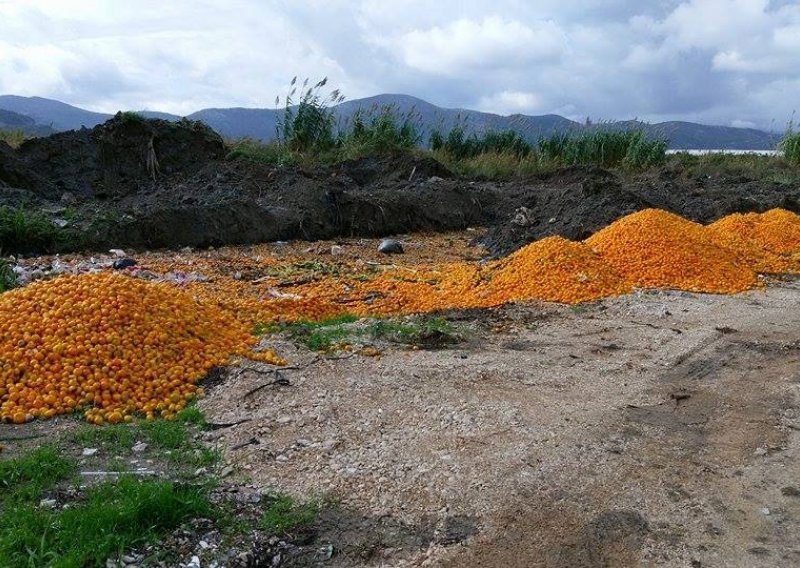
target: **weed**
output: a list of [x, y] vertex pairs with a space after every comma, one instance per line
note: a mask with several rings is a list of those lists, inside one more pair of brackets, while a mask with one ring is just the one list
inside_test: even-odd
[[452, 336], [455, 332], [455, 327], [443, 318], [425, 318], [418, 321], [375, 320], [367, 329], [369, 334], [376, 339], [383, 339], [397, 343], [408, 344], [416, 344], [428, 337], [435, 335], [444, 336]]
[[34, 506], [35, 499], [9, 504], [0, 517], [0, 557], [9, 568], [36, 566], [71, 567], [88, 566], [104, 566], [107, 559], [119, 555], [125, 550], [155, 541], [158, 536], [178, 526], [187, 519], [199, 517], [214, 517], [215, 510], [208, 500], [206, 488], [183, 486], [164, 481], [142, 481], [126, 475], [113, 482], [106, 482], [87, 490], [84, 500], [62, 510], [50, 510]]
[[9, 261], [2, 256], [2, 250], [0, 250], [0, 293], [10, 290], [16, 286], [16, 276]]
[[307, 335], [313, 331], [328, 327], [352, 323], [358, 320], [358, 316], [351, 314], [343, 314], [336, 316], [315, 321], [307, 320], [301, 320], [287, 323], [255, 324], [253, 335], [262, 335], [266, 333], [281, 332], [285, 333], [290, 337], [295, 338]]
[[517, 131], [509, 130], [500, 132], [496, 131], [488, 131], [479, 136], [473, 135], [466, 138], [464, 126], [458, 125], [451, 129], [445, 138], [438, 129], [432, 132], [429, 141], [430, 149], [435, 152], [440, 151], [450, 156], [456, 160], [462, 160], [475, 157], [483, 154], [504, 155], [511, 155], [519, 159], [526, 157], [531, 153], [532, 147]]
[[4, 142], [13, 148], [18, 148], [28, 137], [21, 129], [0, 129], [0, 142]]
[[230, 151], [227, 156], [227, 160], [244, 160], [256, 163], [269, 165], [280, 168], [292, 166], [297, 163], [296, 156], [284, 146], [277, 143], [269, 143], [265, 144], [251, 139], [243, 139], [233, 143]]
[[116, 114], [115, 119], [119, 121], [124, 124], [140, 124], [146, 122], [147, 119], [144, 116], [137, 112], [131, 111], [121, 111]]
[[352, 334], [351, 330], [344, 326], [355, 322], [360, 318], [351, 314], [344, 314], [337, 316], [317, 321], [300, 321], [261, 328], [265, 331], [286, 333], [288, 337], [305, 344], [310, 349], [317, 351], [327, 351], [341, 343]]
[[499, 180], [525, 177], [553, 171], [556, 167], [552, 163], [541, 162], [534, 153], [522, 158], [515, 154], [509, 152], [480, 154], [473, 157], [456, 160], [444, 151], [440, 150], [433, 153], [434, 157], [452, 171], [457, 174], [465, 177], [483, 179]]
[[329, 351], [343, 344], [350, 343], [360, 338], [379, 339], [396, 343], [411, 345], [417, 345], [433, 337], [444, 338], [447, 343], [455, 334], [455, 328], [443, 318], [420, 318], [412, 320], [377, 319], [365, 325], [352, 325], [360, 319], [350, 314], [343, 315], [314, 322], [307, 321], [290, 323], [263, 329], [273, 332], [283, 332], [290, 338], [306, 345], [309, 349], [317, 351]]
[[283, 535], [308, 526], [313, 523], [319, 513], [321, 506], [319, 502], [300, 504], [296, 503], [291, 497], [281, 494], [272, 494], [266, 500], [266, 509], [259, 522], [261, 528], [276, 534]]
[[337, 139], [337, 160], [350, 159], [368, 155], [377, 155], [395, 153], [415, 148], [420, 143], [419, 125], [420, 119], [418, 114], [413, 110], [407, 113], [400, 113], [394, 106], [384, 106], [379, 108], [375, 107], [367, 111], [360, 109], [355, 112], [350, 122], [340, 129]]
[[789, 126], [785, 135], [779, 145], [779, 148], [783, 153], [784, 160], [788, 163], [795, 166], [800, 166], [800, 133], [794, 131], [794, 123], [790, 122]]
[[153, 450], [168, 452], [170, 461], [179, 464], [189, 463], [197, 467], [213, 465], [221, 458], [219, 452], [194, 442], [192, 435], [194, 429], [204, 430], [208, 425], [200, 409], [192, 405], [178, 413], [173, 421], [158, 420], [152, 421], [138, 421], [128, 424], [105, 425], [100, 427], [88, 426], [79, 429], [72, 437], [73, 442], [82, 446], [96, 447], [108, 454], [125, 454], [130, 452], [135, 444], [140, 441], [146, 442]]
[[[309, 87], [309, 79], [306, 78], [300, 90], [300, 98], [296, 105], [293, 97], [297, 92], [297, 76], [290, 83], [291, 92], [284, 98], [284, 110], [277, 123], [277, 137], [280, 144], [293, 152], [318, 152], [328, 150], [334, 146], [335, 140], [334, 136], [335, 116], [331, 107], [343, 102], [344, 98], [337, 88], [323, 97], [322, 90], [327, 83], [327, 77]], [[280, 105], [280, 96], [276, 100], [276, 107]]]
[[800, 178], [800, 171], [790, 165], [787, 160], [778, 157], [751, 153], [738, 155], [732, 154], [711, 153], [700, 155], [692, 155], [686, 152], [680, 152], [670, 156], [667, 162], [667, 168], [680, 172], [689, 177], [741, 177], [751, 179], [766, 180], [785, 185], [797, 182]]
[[134, 426], [126, 424], [118, 424], [112, 425], [111, 424], [101, 427], [85, 426], [75, 432], [72, 438], [74, 443], [87, 447], [101, 447], [108, 450], [111, 453], [118, 453], [129, 452], [136, 442], [138, 437], [137, 430]]
[[608, 168], [621, 167], [632, 169], [640, 169], [663, 164], [666, 157], [667, 142], [663, 140], [648, 138], [642, 130], [623, 130], [617, 131], [600, 128], [578, 134], [558, 133], [539, 140], [537, 150], [540, 160], [564, 166], [581, 165], [595, 165]]
[[192, 404], [176, 414], [176, 422], [195, 426], [202, 430], [207, 428], [208, 424], [203, 413], [196, 405]]
[[53, 250], [65, 241], [65, 235], [42, 214], [22, 208], [0, 207], [0, 248], [12, 254], [36, 252], [48, 252]]
[[0, 462], [0, 506], [6, 499], [17, 500], [35, 499], [40, 493], [53, 487], [59, 482], [68, 478], [78, 469], [75, 461], [63, 457], [53, 446], [43, 446], [27, 454], [17, 458]]

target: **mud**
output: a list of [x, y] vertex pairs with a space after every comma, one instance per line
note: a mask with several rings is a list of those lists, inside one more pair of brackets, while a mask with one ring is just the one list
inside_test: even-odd
[[[325, 358], [272, 337], [269, 342], [301, 369], [291, 375], [291, 388], [264, 390], [245, 400], [244, 395], [260, 382], [239, 368], [201, 404], [212, 422], [233, 423], [246, 418], [248, 422], [220, 431], [220, 447], [233, 448], [255, 437], [261, 444], [225, 453], [257, 487], [277, 487], [296, 496], [328, 494], [369, 518], [381, 518], [392, 539], [366, 558], [343, 554], [339, 565], [480, 567], [729, 566], [791, 566], [800, 561], [797, 539], [800, 501], [797, 487], [800, 349], [797, 343], [799, 285], [785, 282], [745, 295], [728, 297], [662, 292], [614, 298], [580, 310], [542, 305], [509, 307], [480, 314], [463, 314], [467, 341], [443, 351], [385, 349], [380, 358], [355, 356]], [[434, 538], [428, 549], [420, 550], [431, 515], [443, 526], [453, 515], [474, 520], [477, 531], [460, 544], [445, 546]], [[361, 544], [380, 542], [361, 530]]]
[[75, 247], [94, 249], [113, 247], [144, 248], [200, 247], [295, 239], [314, 240], [353, 236], [377, 237], [417, 231], [446, 231], [481, 226], [489, 228], [483, 241], [494, 255], [505, 254], [541, 237], [557, 234], [579, 240], [626, 214], [648, 207], [662, 208], [699, 222], [709, 222], [732, 212], [761, 211], [779, 206], [800, 213], [800, 183], [761, 180], [752, 177], [693, 177], [671, 168], [632, 176], [591, 167], [569, 168], [551, 175], [509, 182], [459, 179], [433, 159], [410, 154], [359, 159], [312, 169], [274, 167], [225, 159], [226, 149], [220, 137], [201, 123], [186, 121], [177, 123], [120, 115], [95, 129], [67, 132], [27, 141], [17, 151], [0, 144], [0, 205], [35, 207], [61, 218], [68, 207], [72, 212], [68, 227], [86, 236]]

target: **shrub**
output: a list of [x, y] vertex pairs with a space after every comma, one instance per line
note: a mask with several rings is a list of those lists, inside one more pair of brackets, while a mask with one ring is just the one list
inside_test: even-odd
[[[291, 90], [284, 100], [284, 110], [277, 123], [277, 137], [280, 144], [286, 147], [291, 151], [306, 152], [318, 152], [327, 150], [333, 147], [335, 142], [334, 132], [335, 120], [334, 112], [331, 107], [342, 102], [345, 98], [337, 89], [325, 96], [320, 93], [327, 82], [327, 77], [308, 88], [308, 78], [302, 83], [300, 99], [295, 106], [294, 97], [297, 91], [297, 76], [290, 83]], [[280, 105], [280, 96], [276, 100], [276, 107]]]
[[337, 138], [337, 144], [341, 158], [351, 158], [368, 154], [383, 154], [405, 150], [416, 147], [421, 139], [418, 126], [419, 118], [414, 110], [407, 113], [400, 113], [396, 107], [389, 105], [378, 108], [374, 107], [366, 112], [361, 109], [357, 110], [348, 124], [341, 129]]
[[19, 147], [28, 137], [21, 129], [0, 129], [0, 140], [6, 143], [13, 148]]
[[57, 247], [63, 239], [60, 231], [42, 214], [21, 208], [0, 207], [0, 248], [12, 254], [50, 251]]
[[800, 166], [800, 133], [795, 133], [791, 125], [786, 134], [780, 143], [779, 148], [784, 153], [784, 159], [790, 164]]
[[517, 132], [512, 130], [502, 131], [488, 131], [479, 136], [475, 135], [467, 136], [463, 125], [457, 125], [450, 130], [445, 138], [438, 129], [432, 132], [429, 139], [430, 148], [434, 151], [441, 151], [458, 160], [473, 158], [482, 154], [510, 154], [522, 158], [531, 153], [533, 147]]
[[2, 251], [0, 251], [0, 293], [10, 290], [16, 286], [16, 277], [8, 260], [2, 256]]
[[245, 160], [258, 163], [271, 165], [277, 167], [286, 167], [296, 164], [295, 156], [285, 146], [278, 143], [262, 143], [249, 138], [246, 138], [233, 143], [230, 151], [227, 156], [227, 160]]
[[564, 166], [581, 165], [595, 165], [603, 167], [618, 167], [641, 168], [663, 164], [666, 157], [667, 142], [663, 140], [648, 138], [642, 130], [631, 130], [615, 131], [603, 129], [598, 129], [579, 134], [558, 133], [541, 139], [538, 144], [538, 152], [542, 160], [555, 162]]

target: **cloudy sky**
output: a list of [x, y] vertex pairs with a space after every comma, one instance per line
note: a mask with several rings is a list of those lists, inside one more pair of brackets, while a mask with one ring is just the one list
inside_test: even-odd
[[0, 0], [0, 94], [35, 95], [59, 99], [91, 110], [150, 109], [184, 114], [211, 106], [270, 107], [294, 74], [314, 80], [325, 76], [350, 99], [387, 92], [412, 94], [441, 106], [478, 109], [496, 113], [559, 114], [572, 118], [669, 120], [677, 119], [782, 130], [800, 104], [800, 2], [775, 0], [537, 0], [201, 0]]

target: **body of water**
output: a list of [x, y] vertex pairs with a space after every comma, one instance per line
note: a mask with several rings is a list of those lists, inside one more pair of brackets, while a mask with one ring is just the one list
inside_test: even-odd
[[693, 155], [723, 154], [736, 155], [744, 155], [751, 154], [767, 156], [776, 156], [782, 153], [775, 150], [741, 150], [719, 149], [667, 149], [667, 154], [687, 153]]

